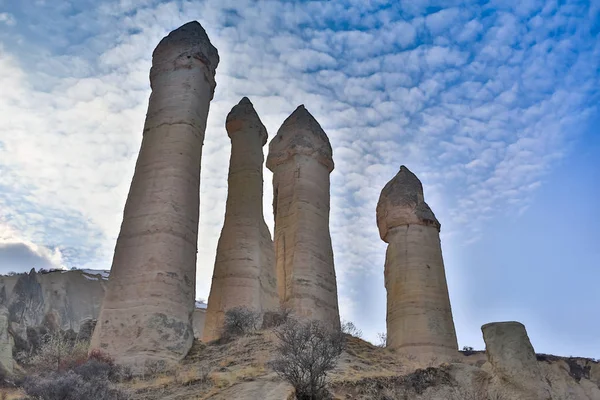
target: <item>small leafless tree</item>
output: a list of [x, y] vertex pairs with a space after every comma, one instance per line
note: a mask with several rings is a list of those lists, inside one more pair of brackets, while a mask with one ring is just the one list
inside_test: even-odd
[[377, 334], [378, 340], [377, 346], [383, 348], [385, 348], [387, 344], [387, 334], [383, 332], [381, 332]]
[[351, 336], [357, 337], [358, 338], [362, 338], [362, 330], [358, 329], [353, 322], [349, 321], [342, 321], [341, 328], [342, 332]]
[[66, 368], [72, 364], [79, 364], [84, 362], [87, 358], [88, 342], [70, 340], [68, 336], [62, 331], [59, 330], [45, 335], [40, 346], [27, 362], [37, 370], [42, 371], [59, 371]]
[[344, 335], [339, 331], [329, 329], [317, 321], [300, 322], [291, 318], [287, 323], [279, 327], [276, 331], [276, 335], [279, 340], [278, 349], [279, 357], [270, 363], [275, 372], [291, 384], [295, 388], [297, 400], [322, 400], [328, 397], [326, 378], [327, 374], [335, 367], [338, 358], [343, 350], [345, 342]]
[[257, 330], [260, 320], [260, 315], [255, 311], [242, 306], [230, 309], [226, 311], [222, 330], [222, 337], [227, 339], [233, 337], [246, 335]]

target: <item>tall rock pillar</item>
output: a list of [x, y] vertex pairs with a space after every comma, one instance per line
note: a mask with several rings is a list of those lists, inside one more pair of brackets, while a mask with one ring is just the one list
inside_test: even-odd
[[229, 309], [240, 306], [247, 307], [259, 313], [269, 310], [276, 310], [279, 305], [276, 285], [273, 241], [264, 219], [263, 208], [263, 147], [267, 141], [267, 131], [248, 98], [244, 97], [229, 113], [226, 120], [226, 129], [231, 140], [231, 154], [228, 181], [228, 191], [224, 224], [218, 244], [216, 258], [203, 335], [203, 341], [214, 340], [220, 336], [225, 312]]
[[275, 231], [274, 236], [278, 292], [283, 306], [292, 310], [298, 317], [318, 320], [336, 329], [340, 325], [333, 254], [329, 226], [330, 200], [330, 174], [334, 167], [331, 145], [323, 129], [310, 113], [301, 105], [286, 119], [269, 145], [269, 152], [266, 165], [273, 173]]
[[200, 24], [194, 21], [184, 25], [163, 38], [154, 51], [150, 74], [151, 94], [143, 134], [143, 139], [125, 208], [120, 232], [117, 241], [108, 286], [90, 347], [97, 348], [115, 358], [117, 362], [140, 366], [147, 361], [177, 362], [186, 355], [193, 341], [192, 314], [194, 307], [197, 245], [199, 216], [200, 163], [209, 105], [216, 85], [214, 77], [219, 58], [206, 33]]
[[14, 342], [9, 331], [10, 325], [10, 318], [8, 309], [5, 305], [6, 297], [4, 287], [0, 293], [0, 373], [13, 374], [13, 352]]
[[387, 346], [427, 362], [433, 357], [440, 359], [457, 355], [458, 346], [449, 298], [439, 235], [441, 225], [430, 208], [424, 200], [422, 184], [416, 176], [403, 165], [400, 171], [382, 190], [377, 206], [376, 215], [381, 239], [388, 244], [385, 265], [385, 285], [387, 292]]

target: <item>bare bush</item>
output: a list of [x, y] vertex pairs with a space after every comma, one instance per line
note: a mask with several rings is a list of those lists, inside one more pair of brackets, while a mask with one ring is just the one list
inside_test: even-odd
[[286, 307], [282, 307], [277, 311], [268, 311], [264, 313], [263, 318], [262, 325], [262, 329], [266, 329], [270, 328], [277, 327], [286, 323], [291, 317], [292, 310]]
[[257, 330], [260, 320], [260, 315], [255, 311], [242, 306], [230, 309], [226, 311], [221, 335], [224, 339], [240, 336], [244, 336]]
[[362, 338], [362, 330], [358, 329], [353, 322], [349, 321], [342, 321], [341, 326], [341, 331], [345, 334], [355, 337], [360, 338]]
[[385, 348], [387, 345], [387, 334], [383, 332], [381, 332], [377, 334], [378, 341], [377, 346], [383, 348]]
[[130, 398], [126, 392], [116, 388], [106, 379], [99, 378], [88, 380], [73, 371], [69, 371], [65, 373], [54, 373], [46, 377], [35, 376], [26, 378], [22, 386], [27, 395], [37, 400], [79, 400], [83, 399], [90, 400], [126, 400]]
[[270, 363], [271, 368], [280, 376], [290, 383], [295, 388], [297, 400], [320, 400], [328, 398], [326, 379], [327, 374], [335, 367], [337, 360], [343, 350], [345, 343], [344, 335], [339, 331], [330, 330], [317, 321], [301, 322], [291, 319], [287, 323], [279, 327], [276, 331], [276, 335], [279, 340], [278, 348], [279, 357]]
[[168, 367], [164, 360], [146, 360], [143, 367], [142, 374], [142, 378], [146, 379], [150, 377], [158, 375], [167, 371]]
[[86, 342], [72, 340], [60, 330], [46, 335], [40, 340], [39, 348], [31, 350], [36, 352], [30, 355], [30, 358], [26, 361], [36, 370], [42, 372], [47, 371], [49, 372], [70, 369], [82, 364], [87, 360], [88, 343]]
[[9, 374], [4, 368], [1, 364], [0, 367], [0, 388], [2, 388], [8, 386]]

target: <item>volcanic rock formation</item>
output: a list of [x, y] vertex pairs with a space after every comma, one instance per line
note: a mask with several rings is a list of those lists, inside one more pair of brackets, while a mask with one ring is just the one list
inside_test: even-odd
[[267, 131], [248, 98], [244, 97], [229, 113], [226, 120], [226, 129], [231, 140], [231, 154], [228, 181], [228, 192], [224, 224], [218, 244], [216, 258], [203, 335], [203, 341], [214, 340], [220, 336], [225, 312], [229, 309], [241, 306], [251, 309], [261, 314], [265, 311], [277, 309], [279, 304], [275, 275], [274, 253], [273, 242], [263, 216], [263, 168], [264, 158], [262, 149], [267, 141]]
[[484, 369], [489, 369], [494, 379], [492, 383], [492, 391], [502, 392], [507, 400], [513, 399], [517, 400], [540, 400], [551, 399], [551, 389], [543, 378], [534, 349], [529, 339], [524, 325], [518, 322], [498, 322], [486, 324], [482, 326], [483, 337], [486, 345], [486, 354], [489, 365], [484, 365]]
[[336, 279], [329, 225], [330, 199], [330, 174], [334, 167], [331, 145], [323, 129], [310, 113], [301, 105], [286, 119], [269, 145], [269, 152], [266, 165], [273, 173], [275, 231], [274, 236], [278, 292], [282, 306], [290, 309], [299, 317], [315, 319], [334, 327], [339, 327], [339, 316]]
[[424, 200], [422, 184], [416, 176], [403, 165], [400, 171], [382, 190], [377, 206], [376, 214], [381, 239], [388, 244], [385, 265], [385, 285], [387, 292], [387, 346], [416, 357], [425, 362], [434, 357], [455, 356], [458, 347], [449, 298], [439, 236], [440, 224], [432, 211]]
[[[13, 369], [13, 349], [14, 341], [9, 332], [9, 313], [7, 308], [2, 302], [0, 305], [0, 373], [5, 372], [12, 375]], [[2, 297], [1, 293], [0, 297]]]
[[183, 359], [193, 342], [192, 317], [194, 306], [199, 210], [200, 164], [208, 111], [215, 87], [214, 74], [220, 58], [201, 25], [194, 21], [184, 25], [163, 38], [154, 51], [150, 74], [151, 92], [141, 147], [125, 208], [120, 232], [116, 245], [107, 291], [92, 340], [91, 348], [98, 348], [115, 358], [118, 362], [140, 367], [147, 361], [160, 360], [168, 364]]
[[94, 270], [81, 270], [42, 272], [37, 272], [32, 269], [29, 273], [17, 274], [9, 276], [0, 276], [0, 295], [8, 309], [11, 332], [16, 336], [15, 340], [27, 341], [27, 329], [40, 327], [51, 318], [56, 328], [64, 331], [71, 330], [78, 332], [82, 324], [88, 320], [95, 320], [99, 314], [103, 299], [107, 282], [108, 271]]

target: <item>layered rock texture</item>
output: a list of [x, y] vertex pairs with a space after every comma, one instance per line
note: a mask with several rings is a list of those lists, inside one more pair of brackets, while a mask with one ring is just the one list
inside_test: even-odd
[[0, 373], [4, 372], [10, 374], [13, 372], [13, 353], [14, 339], [10, 334], [9, 315], [8, 308], [4, 305], [0, 305]]
[[231, 154], [228, 181], [228, 192], [224, 223], [218, 244], [212, 282], [203, 334], [204, 341], [209, 341], [219, 338], [226, 310], [240, 306], [247, 307], [261, 314], [267, 310], [276, 310], [279, 305], [276, 284], [273, 241], [263, 216], [263, 169], [264, 159], [262, 147], [267, 143], [267, 131], [248, 98], [244, 97], [229, 113], [226, 120], [226, 129], [231, 140]]
[[299, 317], [319, 320], [333, 327], [339, 327], [339, 317], [336, 279], [329, 225], [330, 201], [330, 174], [334, 167], [331, 145], [323, 129], [310, 113], [301, 105], [286, 119], [276, 135], [269, 144], [269, 152], [266, 165], [273, 173], [275, 231], [274, 236], [278, 292], [282, 305], [290, 309]]
[[543, 378], [534, 350], [528, 336], [524, 325], [518, 322], [499, 322], [486, 324], [482, 326], [483, 337], [486, 345], [486, 352], [488, 363], [484, 368], [489, 370], [494, 378], [491, 390], [503, 393], [507, 399], [540, 400], [551, 399], [551, 389]]
[[206, 317], [206, 308], [196, 308], [194, 311], [192, 320], [193, 325], [194, 337], [197, 339], [202, 340], [203, 336], [204, 329]]
[[32, 269], [29, 273], [9, 276], [0, 276], [0, 304], [4, 304], [9, 313], [10, 329], [12, 334], [23, 340], [27, 340], [27, 329], [41, 326], [50, 323], [55, 328], [65, 331], [72, 330], [77, 333], [87, 321], [96, 319], [100, 311], [107, 283], [108, 271], [88, 270], [57, 271], [45, 273], [40, 273]]
[[192, 318], [194, 302], [199, 211], [200, 164], [208, 111], [215, 87], [214, 77], [219, 58], [206, 33], [198, 22], [190, 22], [172, 32], [160, 42], [154, 51], [150, 74], [151, 92], [141, 147], [125, 208], [120, 233], [117, 240], [108, 288], [93, 337], [91, 347], [100, 349], [115, 358], [117, 362], [140, 366], [148, 361], [176, 362], [186, 355], [193, 341]]
[[[341, 355], [335, 368], [326, 377], [333, 399], [372, 400], [395, 399], [426, 400], [515, 400], [510, 391], [511, 383], [504, 381], [491, 369], [480, 367], [481, 362], [485, 362], [485, 352], [474, 352], [463, 355], [458, 352], [452, 362], [419, 369], [417, 363], [409, 358], [400, 358], [396, 351], [375, 346], [356, 337], [346, 336], [346, 349]], [[250, 336], [240, 337], [226, 343], [212, 344], [197, 343], [179, 366], [177, 376], [161, 375], [159, 380], [146, 382], [137, 380], [122, 383], [123, 387], [132, 389], [132, 400], [201, 399], [291, 400], [296, 398], [292, 387], [269, 368], [261, 368], [265, 361], [277, 357], [279, 341], [272, 331], [259, 331]], [[568, 359], [552, 356], [545, 356], [543, 361], [538, 354], [537, 366], [552, 389], [552, 400], [600, 400], [599, 379], [593, 377], [591, 371], [600, 364], [590, 359]], [[522, 370], [514, 370], [510, 374], [515, 374]]]
[[422, 184], [416, 176], [403, 165], [400, 171], [382, 190], [376, 210], [378, 225], [381, 239], [388, 244], [385, 265], [385, 285], [387, 292], [387, 345], [403, 353], [412, 355], [426, 362], [431, 358], [450, 357], [455, 356], [458, 348], [446, 280], [439, 235], [440, 225], [433, 212], [424, 200]]

